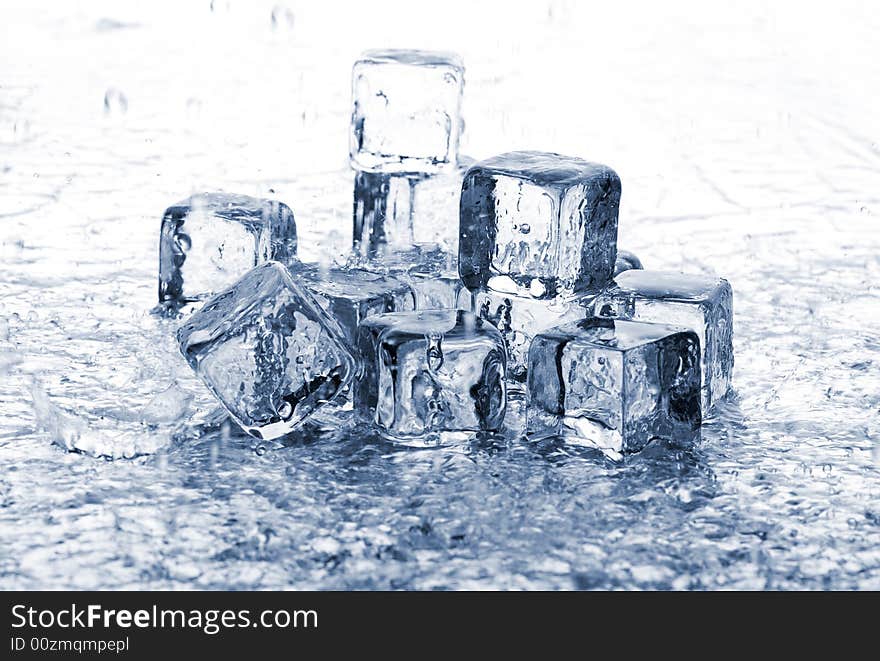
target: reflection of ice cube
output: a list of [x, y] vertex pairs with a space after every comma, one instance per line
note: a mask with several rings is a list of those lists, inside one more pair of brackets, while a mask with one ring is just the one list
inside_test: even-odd
[[358, 337], [358, 347], [364, 359], [363, 374], [356, 390], [355, 404], [390, 436], [406, 440], [440, 432], [497, 430], [503, 421], [506, 404], [505, 372], [506, 358], [503, 342], [497, 330], [466, 312], [449, 310], [393, 313], [371, 317], [361, 324]]
[[594, 306], [595, 313], [600, 316], [677, 325], [692, 329], [700, 339], [703, 395], [702, 404], [705, 413], [726, 394], [729, 388], [734, 361], [732, 341], [732, 288], [725, 279], [645, 270], [629, 270], [616, 276], [614, 282], [596, 300]]
[[224, 193], [205, 193], [193, 196], [168, 208], [163, 216], [160, 240], [159, 303], [184, 303], [202, 300], [230, 285], [256, 265], [272, 259], [288, 265], [297, 255], [297, 232], [293, 214], [288, 206], [280, 202]]
[[351, 346], [355, 342], [358, 324], [370, 315], [390, 312], [412, 310], [415, 306], [415, 298], [412, 288], [404, 282], [396, 278], [359, 269], [323, 269], [314, 265], [300, 265], [291, 267], [291, 275], [297, 279], [301, 278], [303, 283], [315, 297], [325, 310], [334, 317]]
[[411, 50], [378, 50], [366, 52], [354, 65], [352, 77], [353, 101], [350, 142], [350, 158], [355, 169], [377, 172], [407, 172], [432, 173], [453, 165], [456, 160], [461, 129], [460, 109], [464, 80], [464, 68], [459, 58], [452, 54]]
[[546, 301], [512, 295], [500, 294], [490, 291], [480, 291], [473, 294], [473, 308], [477, 316], [488, 321], [497, 327], [504, 338], [508, 354], [508, 377], [514, 381], [524, 382], [527, 369], [528, 353], [533, 337], [543, 330], [568, 322], [580, 320], [587, 316], [590, 299], [579, 299]]
[[544, 331], [534, 339], [529, 354], [529, 392], [528, 431], [533, 437], [558, 436], [599, 449], [613, 457], [640, 450], [656, 437], [684, 447], [698, 439], [701, 420], [700, 395], [700, 357], [699, 340], [694, 332], [673, 326], [597, 318], [592, 318]]
[[177, 334], [181, 351], [191, 366], [244, 430], [260, 439], [273, 439], [288, 433], [315, 410], [348, 388], [354, 375], [354, 361], [341, 330], [304, 286], [292, 278], [283, 266], [275, 262], [268, 262], [250, 271], [231, 288], [210, 299], [181, 326]]
[[608, 167], [556, 154], [537, 152], [511, 152], [478, 163], [469, 169], [463, 182], [460, 205], [459, 268], [464, 284], [473, 291], [481, 289], [542, 299], [598, 290], [611, 278], [615, 264], [620, 181], [616, 173]]

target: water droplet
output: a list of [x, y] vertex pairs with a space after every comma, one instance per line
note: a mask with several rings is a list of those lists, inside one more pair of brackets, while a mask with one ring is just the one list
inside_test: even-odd
[[427, 360], [428, 366], [430, 370], [435, 371], [439, 370], [443, 363], [444, 358], [441, 346], [442, 339], [440, 335], [432, 335], [428, 337]]
[[115, 88], [108, 88], [104, 97], [104, 108], [105, 114], [119, 115], [127, 113], [128, 104], [126, 96], [119, 90]]
[[289, 401], [284, 401], [278, 408], [278, 415], [284, 420], [288, 420], [292, 417], [294, 410], [292, 405]]
[[192, 246], [192, 242], [190, 237], [187, 234], [181, 233], [176, 235], [175, 240], [175, 245], [179, 248], [181, 252], [186, 252], [190, 250]]
[[529, 224], [528, 223], [524, 223], [519, 227], [519, 231], [523, 234], [527, 234], [529, 233], [531, 229]]
[[273, 30], [292, 30], [295, 21], [293, 12], [288, 8], [282, 5], [277, 5], [272, 9], [271, 16], [271, 24]]
[[200, 118], [202, 109], [202, 103], [200, 99], [191, 96], [186, 102], [186, 114], [188, 119], [193, 120], [197, 120]]
[[264, 456], [267, 451], [267, 447], [261, 444], [257, 445], [254, 449], [255, 454], [259, 456]]

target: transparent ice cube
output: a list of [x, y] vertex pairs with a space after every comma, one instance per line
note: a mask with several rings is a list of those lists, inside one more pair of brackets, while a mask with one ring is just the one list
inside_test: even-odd
[[618, 212], [621, 189], [617, 174], [606, 166], [556, 154], [540, 152], [511, 152], [478, 163], [469, 169], [463, 181], [460, 206], [459, 269], [464, 284], [473, 291], [482, 289], [540, 299], [547, 299], [598, 290], [612, 277], [616, 255]]
[[732, 341], [733, 333], [732, 288], [726, 280], [712, 277], [646, 270], [628, 270], [616, 276], [614, 281], [594, 302], [594, 312], [599, 316], [678, 325], [691, 329], [699, 336], [702, 353], [702, 404], [704, 416], [729, 390], [734, 360]]
[[415, 296], [411, 287], [406, 283], [394, 277], [359, 269], [322, 268], [313, 264], [303, 264], [290, 267], [291, 276], [300, 279], [326, 311], [332, 315], [342, 330], [350, 347], [355, 344], [358, 324], [370, 315], [390, 312], [415, 310]]
[[202, 300], [228, 287], [254, 266], [272, 260], [287, 264], [296, 258], [297, 250], [297, 233], [293, 213], [287, 205], [276, 201], [226, 193], [200, 193], [167, 208], [163, 216], [160, 236], [159, 301], [166, 304], [183, 304]]
[[679, 446], [687, 446], [698, 440], [701, 421], [700, 394], [700, 357], [699, 340], [693, 331], [674, 326], [598, 318], [591, 318], [547, 330], [534, 338], [529, 354], [529, 381], [528, 432], [531, 437], [560, 436], [572, 442], [594, 447], [615, 458], [641, 449], [654, 439], [661, 439]]
[[549, 301], [492, 292], [484, 289], [473, 294], [473, 309], [477, 316], [492, 323], [501, 333], [506, 345], [508, 357], [508, 378], [515, 382], [524, 383], [526, 378], [529, 348], [534, 337], [543, 330], [568, 322], [578, 321], [590, 315], [588, 309], [591, 298], [560, 299]]
[[290, 432], [314, 411], [348, 389], [354, 377], [355, 364], [342, 331], [306, 288], [290, 276], [286, 268], [277, 262], [268, 262], [253, 269], [229, 289], [210, 299], [181, 325], [177, 335], [181, 351], [190, 365], [243, 429], [257, 438], [271, 440]]
[[413, 50], [375, 50], [364, 53], [353, 66], [353, 110], [351, 123], [350, 154], [352, 164], [356, 169], [377, 172], [408, 172], [433, 173], [452, 166], [456, 160], [462, 126], [460, 108], [464, 82], [464, 66], [455, 54]]
[[497, 430], [503, 422], [506, 406], [505, 368], [506, 360], [504, 345], [499, 332], [492, 326], [464, 311], [437, 310], [433, 311], [392, 313], [369, 317], [359, 328], [358, 346], [364, 361], [363, 373], [355, 392], [355, 406], [373, 419], [388, 436], [405, 441], [443, 432], [453, 432]]

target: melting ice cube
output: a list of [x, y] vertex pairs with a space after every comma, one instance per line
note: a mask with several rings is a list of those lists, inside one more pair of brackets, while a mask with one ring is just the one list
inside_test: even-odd
[[455, 164], [461, 130], [460, 108], [464, 82], [464, 66], [455, 54], [413, 50], [375, 50], [364, 53], [353, 66], [353, 110], [351, 124], [350, 149], [351, 162], [356, 169], [377, 172], [405, 172], [434, 173]]
[[702, 350], [702, 403], [704, 415], [728, 392], [734, 361], [732, 338], [733, 334], [732, 315], [732, 288], [726, 280], [719, 278], [646, 270], [628, 270], [616, 276], [614, 281], [594, 302], [594, 311], [599, 316], [679, 325], [693, 330], [699, 337]]
[[544, 331], [533, 340], [529, 354], [529, 387], [528, 432], [532, 437], [561, 436], [571, 441], [597, 448], [614, 458], [641, 449], [654, 439], [662, 439], [685, 447], [699, 438], [701, 418], [700, 397], [700, 356], [699, 339], [693, 331], [667, 325], [594, 318]]
[[496, 292], [540, 299], [550, 299], [598, 290], [612, 277], [616, 255], [618, 212], [621, 189], [617, 174], [606, 166], [556, 154], [539, 152], [510, 152], [478, 163], [469, 169], [463, 181], [460, 206], [459, 271], [466, 286], [473, 291], [488, 289]]
[[253, 269], [229, 289], [210, 299], [183, 323], [177, 335], [181, 351], [190, 365], [243, 429], [257, 438], [271, 440], [290, 432], [313, 412], [346, 390], [354, 378], [355, 362], [342, 331], [304, 285], [292, 278], [285, 267], [275, 262], [269, 262]]
[[294, 217], [289, 207], [281, 202], [225, 193], [204, 193], [195, 195], [168, 208], [163, 215], [160, 238], [159, 303], [185, 303], [203, 300], [229, 286], [256, 265], [271, 260], [287, 264], [296, 258], [297, 250], [297, 235]]
[[502, 337], [494, 327], [464, 311], [437, 310], [433, 311], [392, 313], [370, 317], [360, 325], [358, 339], [359, 350], [364, 359], [363, 373], [355, 393], [355, 406], [371, 417], [389, 437], [407, 440], [441, 432], [497, 430], [503, 422], [506, 406], [505, 368], [506, 358]]

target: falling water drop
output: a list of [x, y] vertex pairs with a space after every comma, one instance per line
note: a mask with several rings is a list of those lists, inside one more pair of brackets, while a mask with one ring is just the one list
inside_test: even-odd
[[292, 30], [294, 25], [294, 14], [290, 9], [282, 5], [277, 5], [272, 9], [271, 16], [271, 25], [273, 30]]
[[126, 114], [128, 107], [127, 97], [119, 90], [115, 88], [108, 88], [104, 97], [104, 108], [105, 114], [112, 115], [117, 115]]
[[189, 120], [196, 121], [200, 119], [202, 108], [202, 104], [201, 100], [195, 97], [189, 97], [186, 102], [186, 115]]

